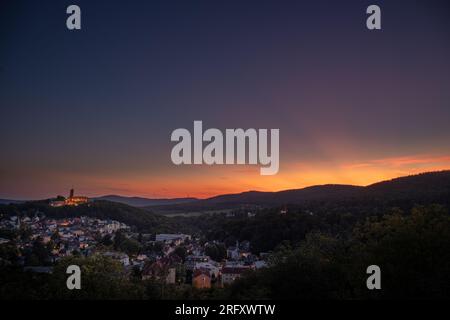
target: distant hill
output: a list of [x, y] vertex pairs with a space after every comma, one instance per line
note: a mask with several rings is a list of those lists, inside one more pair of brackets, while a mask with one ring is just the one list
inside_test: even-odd
[[331, 185], [326, 185], [314, 186], [301, 189], [288, 190], [277, 192], [265, 192], [251, 191], [235, 194], [221, 195], [206, 199], [182, 204], [149, 207], [148, 208], [161, 213], [182, 211], [187, 212], [211, 210], [222, 210], [235, 208], [245, 206], [260, 206], [267, 207], [284, 205], [289, 204], [298, 204], [307, 201], [335, 201], [344, 198], [353, 198], [360, 194], [364, 187], [348, 185]]
[[253, 206], [262, 206], [266, 207], [288, 205], [302, 205], [314, 202], [337, 202], [350, 201], [354, 203], [361, 202], [391, 201], [398, 202], [402, 201], [423, 202], [441, 202], [450, 201], [450, 170], [445, 171], [432, 172], [398, 178], [373, 184], [365, 187], [348, 185], [322, 185], [290, 190], [275, 192], [264, 192], [252, 191], [234, 194], [221, 195], [207, 199], [194, 201], [188, 203], [162, 206], [156, 206], [152, 208], [157, 212], [172, 211], [170, 212], [182, 211], [186, 212], [208, 210], [218, 210], [248, 205]]
[[[201, 212], [227, 210], [246, 207], [274, 207], [288, 205], [296, 205], [303, 206], [316, 205], [320, 203], [325, 204], [351, 206], [377, 206], [381, 204], [385, 206], [396, 206], [433, 203], [450, 204], [450, 170], [432, 172], [402, 177], [386, 181], [379, 182], [365, 187], [360, 186], [331, 184], [314, 186], [299, 189], [287, 190], [276, 192], [267, 192], [251, 191], [234, 194], [221, 195], [206, 199], [186, 198], [164, 199], [153, 199], [137, 197], [126, 197], [115, 195], [110, 195], [94, 198], [94, 200], [111, 202], [123, 204], [136, 208], [147, 209], [154, 213], [164, 214]], [[21, 201], [0, 200], [0, 204], [11, 203], [19, 204]]]
[[349, 185], [326, 185], [314, 186], [301, 189], [297, 189], [274, 192], [264, 192], [250, 191], [237, 194], [222, 195], [199, 201], [194, 204], [208, 205], [228, 203], [235, 204], [245, 204], [266, 205], [270, 206], [291, 203], [296, 203], [307, 200], [309, 201], [314, 200], [337, 200], [346, 197], [351, 197], [356, 195], [364, 188], [362, 187]]
[[103, 200], [107, 201], [120, 203], [125, 204], [136, 207], [149, 207], [161, 205], [167, 205], [182, 204], [192, 202], [198, 200], [195, 198], [184, 198], [162, 199], [154, 199], [139, 197], [128, 197], [116, 195], [107, 195], [99, 197], [93, 199], [96, 200]]
[[15, 204], [22, 203], [25, 201], [17, 200], [12, 200], [4, 199], [0, 199], [0, 204]]
[[424, 173], [397, 178], [372, 184], [366, 187], [367, 192], [374, 193], [389, 193], [396, 196], [405, 195], [418, 194], [438, 195], [450, 192], [450, 170], [442, 171]]

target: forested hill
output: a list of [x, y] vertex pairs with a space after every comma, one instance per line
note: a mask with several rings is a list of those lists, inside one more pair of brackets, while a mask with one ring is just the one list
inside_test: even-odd
[[247, 192], [238, 194], [226, 195], [211, 198], [203, 201], [206, 204], [229, 203], [241, 203], [264, 204], [276, 205], [289, 204], [300, 204], [315, 201], [334, 201], [345, 200], [376, 199], [383, 197], [390, 199], [429, 199], [427, 200], [439, 199], [450, 194], [450, 170], [444, 171], [425, 173], [403, 177], [377, 183], [364, 187], [348, 185], [321, 185], [298, 189], [275, 192]]
[[179, 221], [172, 219], [138, 208], [115, 202], [103, 201], [98, 200], [85, 204], [77, 206], [52, 207], [48, 205], [47, 201], [43, 201], [29, 202], [18, 204], [0, 205], [0, 214], [17, 215], [27, 215], [32, 216], [37, 213], [41, 213], [51, 218], [60, 218], [84, 216], [116, 220], [135, 228], [139, 231], [150, 233], [171, 232], [184, 232], [191, 231]]
[[186, 212], [193, 211], [234, 208], [247, 205], [271, 207], [286, 205], [308, 205], [320, 203], [344, 203], [351, 204], [378, 205], [380, 201], [390, 205], [400, 205], [405, 202], [412, 203], [450, 203], [450, 170], [445, 171], [432, 172], [398, 178], [373, 184], [365, 187], [348, 185], [322, 185], [309, 187], [301, 189], [288, 190], [277, 192], [264, 192], [252, 191], [235, 194], [222, 195], [203, 200], [196, 201], [184, 204], [152, 207], [151, 209], [158, 212], [171, 211], [182, 211]]
[[450, 170], [436, 172], [424, 173], [416, 175], [407, 176], [377, 183], [370, 185], [364, 188], [365, 193], [379, 196], [380, 195], [387, 196], [393, 198], [426, 198], [431, 199], [448, 195], [450, 194]]
[[149, 207], [159, 205], [164, 205], [179, 204], [191, 202], [198, 200], [195, 198], [176, 198], [158, 199], [154, 199], [139, 197], [128, 197], [116, 195], [108, 195], [104, 196], [98, 197], [94, 200], [102, 200], [120, 203], [125, 204], [136, 207]]

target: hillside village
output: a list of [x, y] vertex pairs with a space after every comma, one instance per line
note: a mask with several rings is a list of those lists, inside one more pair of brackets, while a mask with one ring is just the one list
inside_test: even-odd
[[103, 255], [123, 264], [124, 272], [144, 280], [150, 279], [169, 284], [187, 284], [199, 289], [227, 286], [247, 272], [265, 267], [267, 255], [263, 254], [257, 256], [251, 252], [251, 243], [246, 241], [227, 247], [219, 241], [202, 242], [198, 237], [184, 234], [145, 234], [134, 232], [130, 226], [114, 220], [105, 220], [83, 216], [60, 219], [47, 218], [43, 213], [37, 212], [31, 216], [12, 216], [2, 215], [0, 222], [0, 245], [14, 245], [17, 251], [17, 256], [8, 260], [2, 258], [0, 265], [16, 265], [22, 267], [24, 271], [43, 273], [52, 273], [54, 265], [62, 258], [70, 256], [82, 256]]

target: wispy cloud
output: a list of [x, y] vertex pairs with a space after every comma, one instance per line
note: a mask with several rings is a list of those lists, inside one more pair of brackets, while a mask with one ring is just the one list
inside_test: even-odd
[[344, 165], [344, 168], [349, 170], [362, 168], [377, 167], [400, 168], [410, 168], [419, 167], [422, 169], [426, 167], [434, 168], [436, 166], [446, 166], [450, 167], [450, 155], [410, 155], [412, 156], [392, 157], [372, 160], [364, 162], [348, 164]]

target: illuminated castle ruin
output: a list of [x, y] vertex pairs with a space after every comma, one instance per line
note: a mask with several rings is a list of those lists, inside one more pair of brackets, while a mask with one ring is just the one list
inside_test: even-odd
[[89, 202], [89, 198], [84, 196], [75, 196], [74, 193], [74, 189], [71, 189], [70, 192], [69, 197], [65, 199], [61, 200], [55, 200], [50, 203], [50, 205], [54, 207], [69, 206], [75, 206]]
[[82, 196], [74, 196], [74, 189], [71, 189], [70, 192], [69, 199], [68, 197], [65, 201], [65, 205], [76, 206], [80, 204], [83, 204], [88, 202], [88, 197]]

